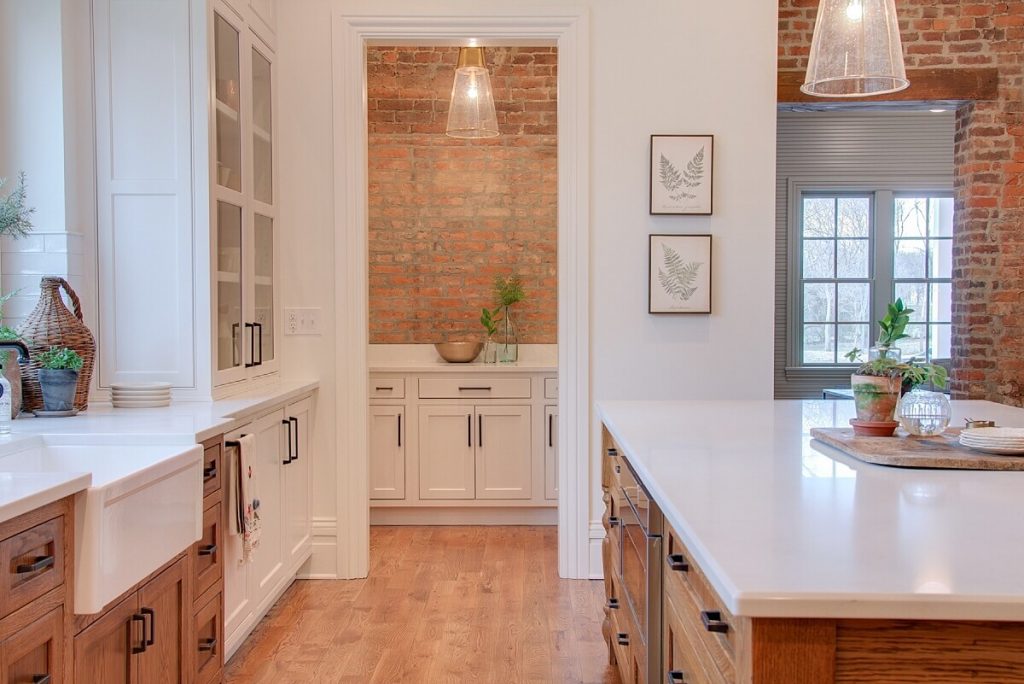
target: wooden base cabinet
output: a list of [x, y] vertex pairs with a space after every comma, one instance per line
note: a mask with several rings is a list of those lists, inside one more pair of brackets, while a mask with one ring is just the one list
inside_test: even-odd
[[0, 682], [7, 684], [45, 682], [56, 684], [64, 681], [64, 612], [62, 608], [56, 608], [6, 639], [0, 646], [0, 663], [2, 667]]
[[75, 681], [80, 684], [95, 682], [106, 684], [177, 684], [186, 680], [187, 665], [191, 662], [188, 645], [192, 622], [186, 611], [192, 602], [187, 572], [187, 559], [183, 556], [79, 632], [74, 639], [75, 661]]

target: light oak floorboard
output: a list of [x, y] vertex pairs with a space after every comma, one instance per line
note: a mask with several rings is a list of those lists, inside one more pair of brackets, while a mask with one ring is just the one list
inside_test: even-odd
[[602, 582], [558, 579], [557, 572], [557, 532], [555, 527], [372, 527], [369, 578], [350, 581], [296, 581], [230, 661], [225, 671], [229, 684], [308, 682], [368, 684], [423, 683], [544, 683], [619, 684], [614, 668], [608, 666], [606, 647], [601, 634], [604, 594]]

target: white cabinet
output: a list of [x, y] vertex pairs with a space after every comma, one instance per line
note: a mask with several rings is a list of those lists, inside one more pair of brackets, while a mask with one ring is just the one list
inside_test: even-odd
[[211, 296], [215, 317], [213, 334], [214, 386], [222, 386], [277, 371], [281, 332], [277, 290], [278, 238], [274, 164], [274, 54], [227, 3], [215, 3], [213, 15], [213, 145], [210, 168], [213, 281]]
[[251, 585], [252, 592], [257, 596], [264, 596], [284, 574], [283, 543], [283, 476], [282, 467], [287, 455], [287, 446], [283, 429], [284, 412], [283, 408], [254, 422], [250, 427], [250, 431], [256, 438], [256, 452], [253, 458], [255, 497], [260, 501], [257, 511], [261, 524], [259, 548], [255, 552], [252, 564], [253, 575]]
[[371, 406], [369, 413], [370, 427], [369, 432], [370, 470], [370, 498], [377, 500], [401, 500], [405, 498], [406, 465], [405, 454], [405, 411], [403, 406]]
[[449, 406], [432, 406], [420, 406], [419, 413], [419, 496], [423, 499], [473, 499], [475, 495], [475, 477], [474, 412], [473, 407]]
[[531, 412], [529, 406], [475, 406], [477, 434], [476, 439], [476, 455], [475, 490], [477, 499], [531, 499]]
[[545, 406], [545, 413], [544, 470], [545, 500], [558, 500], [558, 410], [557, 406]]
[[286, 461], [282, 466], [283, 478], [284, 542], [284, 560], [286, 572], [294, 572], [310, 556], [312, 548], [312, 454], [311, 450], [313, 431], [313, 402], [311, 397], [289, 405], [285, 410], [284, 425], [288, 444]]

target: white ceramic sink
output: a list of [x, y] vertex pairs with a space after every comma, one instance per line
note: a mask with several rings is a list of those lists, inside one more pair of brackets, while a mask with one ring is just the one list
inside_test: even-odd
[[202, 519], [202, 448], [197, 445], [66, 444], [49, 442], [44, 438], [32, 438], [0, 452], [0, 471], [21, 472], [87, 472], [92, 474], [92, 485], [76, 499], [75, 532], [75, 572], [74, 605], [76, 614], [93, 614], [178, 554], [200, 538]]

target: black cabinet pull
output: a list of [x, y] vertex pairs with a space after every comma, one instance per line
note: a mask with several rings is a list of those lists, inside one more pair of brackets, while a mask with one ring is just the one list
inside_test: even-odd
[[720, 611], [701, 611], [701, 620], [707, 632], [727, 633], [729, 629], [728, 623], [722, 620]]
[[298, 418], [294, 417], [290, 417], [288, 420], [294, 424], [294, 446], [295, 444], [294, 459], [292, 460], [298, 461], [300, 457], [299, 430]]
[[400, 412], [397, 416], [397, 446], [400, 447], [402, 446], [402, 415]]
[[467, 414], [467, 446], [472, 448], [472, 416]]
[[391, 386], [376, 386], [374, 390], [378, 392], [387, 391], [392, 391], [395, 389]]
[[551, 448], [553, 447], [553, 414], [548, 414], [548, 447]]
[[[238, 337], [240, 323], [232, 323], [231, 328], [232, 360], [232, 367], [240, 366], [241, 345], [241, 341]], [[238, 343], [236, 345], [236, 339], [238, 339]]]
[[33, 573], [51, 567], [55, 564], [55, 557], [51, 555], [50, 555], [36, 557], [31, 563], [23, 564], [18, 564], [16, 567], [16, 574], [22, 574]]
[[258, 330], [259, 334], [259, 343], [258, 348], [259, 352], [258, 357], [258, 361], [253, 364], [256, 366], [261, 366], [263, 363], [263, 324], [259, 323], [253, 323], [254, 330]]
[[131, 617], [131, 623], [142, 622], [142, 635], [139, 646], [132, 646], [131, 650], [132, 654], [137, 654], [144, 653], [147, 648], [147, 642], [145, 637], [146, 631], [145, 625], [146, 619], [144, 615], [134, 614]]
[[210, 556], [215, 554], [217, 550], [217, 544], [210, 544], [199, 547], [198, 552], [197, 552], [199, 556]]
[[217, 476], [217, 467], [215, 463], [203, 467], [203, 472], [204, 482], [211, 480]]
[[608, 519], [609, 528], [610, 527], [618, 526], [620, 521], [618, 517], [616, 516], [610, 516]]
[[288, 430], [287, 442], [288, 448], [288, 458], [282, 461], [282, 465], [289, 465], [294, 459], [295, 461], [292, 451], [292, 423], [288, 420], [283, 419], [281, 423], [287, 426]]
[[51, 674], [43, 674], [41, 675], [33, 675], [32, 680], [33, 684], [51, 684]]
[[[144, 640], [147, 648], [155, 644], [155, 612], [153, 609], [144, 607], [140, 609], [140, 613], [144, 616], [149, 618], [149, 636]], [[144, 632], [145, 630], [145, 621], [144, 623]]]
[[247, 369], [256, 366], [255, 359], [255, 326], [251, 323], [247, 322], [243, 324], [245, 328], [250, 331], [250, 341], [249, 360], [244, 365]]
[[483, 447], [483, 416], [481, 413], [478, 417], [478, 443], [480, 447]]
[[682, 671], [678, 670], [671, 670], [667, 672], [666, 684], [685, 684], [685, 675]]
[[206, 638], [199, 640], [198, 651], [203, 652], [207, 652], [214, 653], [217, 643], [217, 638]]
[[621, 466], [618, 464], [617, 463], [614, 467], [615, 473], [617, 474], [621, 474]]
[[617, 633], [616, 638], [618, 645], [628, 646], [630, 642], [628, 633], [623, 633], [619, 632], [621, 633]]
[[682, 554], [668, 554], [666, 561], [669, 569], [679, 572], [689, 572], [689, 563]]
[[489, 386], [460, 386], [458, 391], [491, 391], [493, 387]]
[[618, 599], [612, 596], [607, 603], [607, 607], [612, 610], [616, 610], [620, 608], [620, 604]]
[[613, 448], [608, 448], [607, 450], [607, 454], [609, 458], [614, 458], [618, 456], [618, 454], [617, 449]]

